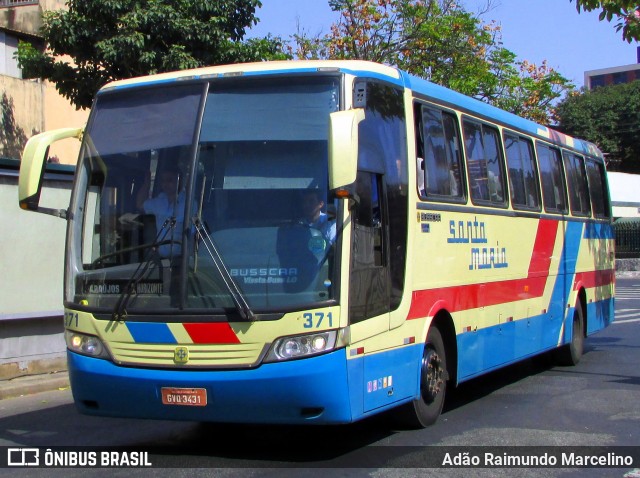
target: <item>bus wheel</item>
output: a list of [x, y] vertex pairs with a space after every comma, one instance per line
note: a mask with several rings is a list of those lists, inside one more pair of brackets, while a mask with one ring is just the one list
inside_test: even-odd
[[442, 410], [444, 402], [448, 377], [445, 347], [441, 334], [437, 326], [432, 326], [429, 331], [421, 362], [420, 377], [420, 398], [399, 408], [397, 416], [402, 425], [409, 428], [423, 428], [436, 422]]
[[560, 365], [565, 365], [570, 366], [577, 365], [582, 357], [584, 345], [584, 321], [583, 310], [580, 302], [578, 302], [574, 310], [572, 325], [572, 334], [570, 343], [565, 345], [558, 350], [557, 361]]

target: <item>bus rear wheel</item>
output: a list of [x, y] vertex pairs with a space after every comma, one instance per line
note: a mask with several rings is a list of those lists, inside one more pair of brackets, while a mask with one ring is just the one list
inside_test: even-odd
[[578, 302], [575, 307], [572, 322], [572, 330], [571, 341], [558, 350], [557, 359], [558, 364], [569, 366], [577, 365], [582, 357], [584, 346], [584, 316], [581, 302]]
[[413, 401], [401, 407], [398, 411], [398, 418], [402, 425], [409, 428], [424, 428], [436, 422], [443, 408], [446, 392], [448, 378], [446, 354], [442, 335], [437, 326], [432, 326], [429, 331], [420, 366], [420, 397]]

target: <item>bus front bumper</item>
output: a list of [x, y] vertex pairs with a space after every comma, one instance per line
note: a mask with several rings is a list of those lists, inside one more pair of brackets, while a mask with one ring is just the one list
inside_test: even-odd
[[[110, 361], [84, 356], [68, 351], [69, 376], [76, 406], [81, 413], [102, 416], [198, 421], [209, 422], [313, 424], [347, 423], [353, 420], [347, 376], [346, 350], [342, 349], [321, 356], [286, 362], [266, 364], [251, 370], [185, 370], [151, 369], [119, 366]], [[207, 398], [205, 406], [171, 405], [162, 404], [162, 388], [205, 389]]]

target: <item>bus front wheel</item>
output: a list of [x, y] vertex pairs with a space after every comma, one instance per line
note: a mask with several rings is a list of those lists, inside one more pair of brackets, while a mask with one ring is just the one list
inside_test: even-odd
[[426, 427], [436, 422], [443, 408], [448, 378], [446, 353], [441, 333], [437, 326], [432, 326], [429, 331], [420, 366], [420, 396], [415, 400], [401, 407], [398, 411], [398, 417], [403, 425], [410, 428], [421, 428]]

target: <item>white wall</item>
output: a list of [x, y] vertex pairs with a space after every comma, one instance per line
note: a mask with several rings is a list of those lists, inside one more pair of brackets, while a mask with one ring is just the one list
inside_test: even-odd
[[[62, 314], [63, 306], [63, 261], [65, 245], [66, 221], [49, 215], [23, 211], [18, 206], [17, 177], [0, 174], [0, 325], [4, 319]], [[50, 207], [67, 208], [69, 203], [71, 181], [46, 181], [41, 198], [41, 205]]]
[[[23, 211], [18, 207], [17, 172], [1, 167], [0, 175], [0, 381], [27, 374], [45, 373], [66, 368], [63, 320], [63, 268], [66, 228], [65, 220], [42, 214]], [[41, 200], [41, 205], [58, 208], [68, 208], [72, 176], [68, 175], [58, 179], [45, 179]]]

